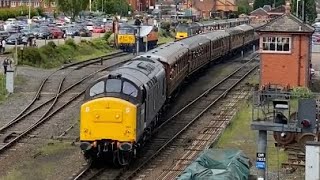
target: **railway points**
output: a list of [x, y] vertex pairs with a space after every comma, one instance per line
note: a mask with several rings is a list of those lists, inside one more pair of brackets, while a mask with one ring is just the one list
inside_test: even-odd
[[[251, 56], [250, 61], [240, 67], [232, 72], [229, 76], [221, 79], [221, 81], [213, 83], [211, 88], [208, 89], [192, 102], [187, 104], [186, 108], [181, 110], [181, 115], [190, 115], [190, 109], [200, 103], [204, 103], [203, 100], [209, 106], [217, 102], [218, 104], [218, 98], [223, 98], [227, 93], [222, 91], [223, 87], [225, 88], [225, 91], [228, 91], [228, 87], [233, 85], [234, 86], [241, 81], [241, 78], [249, 74], [252, 70], [256, 69], [258, 63], [256, 60], [256, 54], [253, 55], [249, 55]], [[145, 148], [147, 148], [143, 150], [143, 156], [139, 156], [137, 163], [133, 163], [133, 167], [145, 165], [151, 163], [146, 161], [157, 155], [157, 150], [163, 146], [170, 138], [166, 138], [160, 137], [162, 135], [168, 137], [176, 137], [180, 130], [181, 134], [184, 125], [191, 125], [191, 122], [179, 123], [175, 123], [177, 120], [175, 116], [179, 116], [179, 112], [178, 112], [166, 121], [170, 123], [164, 124], [157, 129], [159, 130], [164, 129], [168, 129], [168, 131], [154, 131], [154, 138], [151, 139], [151, 142], [147, 143]], [[125, 168], [123, 169], [119, 169], [118, 174], [113, 174], [108, 176], [110, 169], [108, 168], [97, 174], [97, 177], [93, 177], [96, 179], [108, 177], [112, 179], [125, 179], [129, 178], [129, 174], [133, 173], [134, 168], [131, 167], [130, 169]], [[210, 91], [212, 94], [211, 98], [216, 99], [213, 103], [205, 99], [208, 97]], [[202, 108], [197, 108], [197, 113], [204, 113], [205, 104]], [[172, 148], [170, 144], [170, 146], [165, 148], [164, 152], [166, 152]], [[201, 116], [194, 113], [195, 120]], [[170, 139], [174, 141], [181, 141], [180, 136], [177, 137], [178, 140]], [[148, 166], [143, 168], [145, 170], [152, 169]], [[192, 132], [194, 126], [193, 124], [190, 128]], [[158, 157], [153, 161], [158, 163]], [[187, 118], [191, 121], [193, 118]], [[173, 130], [172, 127], [176, 127]], [[163, 160], [159, 160], [160, 163]], [[237, 95], [232, 95], [235, 97]], [[182, 143], [186, 143], [185, 141]], [[83, 173], [83, 171], [80, 172]]]
[[[53, 131], [51, 126], [54, 124], [60, 124], [61, 128], [68, 126], [69, 122], [59, 118], [60, 117], [51, 118], [54, 116], [61, 110], [72, 103], [80, 103], [79, 99], [82, 95], [91, 78], [94, 78], [97, 73], [106, 73], [106, 70], [109, 70], [127, 61], [132, 58], [132, 55], [128, 55], [127, 53], [117, 52], [98, 59], [92, 59], [88, 61], [79, 62], [67, 65], [59, 69], [44, 79], [41, 85], [32, 101], [21, 113], [1, 127], [1, 152], [0, 156], [3, 161], [10, 158], [14, 153], [13, 151], [4, 151], [18, 142], [15, 148], [11, 150], [19, 151], [23, 150], [24, 146], [23, 144], [28, 144], [34, 142], [38, 143], [39, 138], [47, 141], [56, 134], [61, 134], [62, 132], [57, 129]], [[41, 130], [35, 129], [40, 125], [42, 125]], [[48, 124], [41, 124], [50, 119]], [[76, 74], [77, 70], [82, 72], [80, 74]], [[100, 62], [105, 62], [103, 67]], [[28, 137], [21, 141], [22, 137]]]

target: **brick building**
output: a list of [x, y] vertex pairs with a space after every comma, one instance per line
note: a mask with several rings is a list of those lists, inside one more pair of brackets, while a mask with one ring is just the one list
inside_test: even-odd
[[255, 10], [250, 13], [250, 18], [252, 21], [253, 22], [258, 22], [256, 23], [263, 22], [267, 22], [273, 19], [283, 15], [285, 12], [285, 6], [283, 5], [280, 6], [272, 9], [271, 6], [264, 6], [263, 8], [259, 8]]
[[10, 7], [10, 0], [0, 0], [0, 8], [5, 7]]
[[[17, 8], [23, 6], [29, 6], [29, 0], [0, 0], [0, 8], [2, 7], [13, 8]], [[47, 3], [43, 0], [31, 0], [31, 7], [33, 8], [37, 8], [41, 7], [42, 8], [46, 11], [48, 12], [52, 12], [56, 7], [56, 5], [54, 1], [50, 3]]]
[[260, 55], [261, 59], [260, 72], [261, 73], [260, 80], [260, 87], [263, 87], [267, 85], [280, 85], [281, 87], [290, 89], [299, 86], [309, 87], [310, 78], [311, 50], [311, 36], [314, 31], [313, 27], [303, 23], [302, 21], [290, 13], [290, 6], [287, 2], [285, 14], [278, 18], [277, 18], [256, 30], [260, 37]]
[[128, 0], [129, 5], [132, 7], [133, 11], [147, 11], [150, 7], [154, 7], [155, 5], [155, 0]]
[[197, 9], [201, 13], [202, 17], [207, 18], [211, 16], [215, 16], [212, 14], [214, 14], [217, 16], [223, 17], [227, 17], [229, 13], [235, 12], [239, 9], [238, 8], [236, 5], [236, 1], [234, 0], [190, 0], [187, 2], [191, 2], [192, 6], [193, 7]]

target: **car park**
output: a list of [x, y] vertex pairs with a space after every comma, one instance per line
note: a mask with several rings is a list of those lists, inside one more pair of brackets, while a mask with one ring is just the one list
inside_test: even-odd
[[103, 27], [99, 26], [94, 26], [93, 30], [91, 31], [94, 33], [105, 33], [106, 31]]
[[53, 36], [52, 35], [49, 29], [50, 28], [46, 28], [42, 27], [43, 28], [40, 28], [38, 33], [36, 37], [38, 39], [52, 39]]
[[60, 28], [54, 27], [50, 27], [52, 28], [49, 28], [50, 33], [52, 34], [52, 38], [62, 38], [64, 34], [64, 33]]
[[21, 33], [18, 33], [10, 35], [6, 40], [6, 43], [10, 45], [15, 45], [15, 44], [19, 45], [22, 44], [23, 36]]
[[79, 28], [79, 36], [84, 37], [91, 37], [92, 36], [92, 32], [89, 30], [85, 28], [81, 28], [80, 30]]

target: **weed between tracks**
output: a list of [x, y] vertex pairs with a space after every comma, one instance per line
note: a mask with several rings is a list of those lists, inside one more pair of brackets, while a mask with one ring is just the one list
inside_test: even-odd
[[[217, 147], [222, 148], [234, 148], [243, 150], [246, 155], [250, 158], [254, 166], [256, 156], [257, 142], [257, 131], [253, 131], [250, 126], [252, 117], [252, 108], [251, 101], [248, 102], [241, 107], [239, 111], [232, 121], [232, 122], [219, 139], [218, 144], [217, 142]], [[281, 163], [287, 161], [287, 154], [284, 152], [277, 149], [274, 145], [275, 141], [274, 142], [273, 136], [268, 135], [268, 146], [267, 150], [268, 160], [268, 164], [269, 170], [276, 170]], [[279, 160], [278, 158], [279, 155]]]
[[66, 157], [66, 155], [74, 153], [78, 148], [77, 146], [73, 146], [69, 143], [65, 142], [54, 141], [50, 141], [46, 146], [41, 147], [33, 153], [33, 156], [29, 157], [29, 160], [24, 162], [19, 163], [14, 169], [8, 172], [6, 177], [1, 177], [1, 179], [10, 180], [14, 180], [18, 179], [22, 180], [37, 179], [54, 179], [56, 178], [51, 176], [55, 170], [57, 163]]

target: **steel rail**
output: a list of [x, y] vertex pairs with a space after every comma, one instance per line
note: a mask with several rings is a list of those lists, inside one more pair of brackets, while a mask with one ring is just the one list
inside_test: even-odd
[[[87, 90], [84, 90], [72, 98], [66, 103], [51, 113], [50, 114], [46, 113], [46, 116], [43, 116], [40, 118], [32, 125], [20, 134], [4, 145], [0, 148], [0, 153], [1, 153], [8, 148], [14, 144], [20, 139], [27, 134], [33, 130], [39, 125], [47, 120], [55, 114], [57, 113], [69, 104], [81, 96]], [[56, 99], [73, 88], [81, 83], [85, 80], [100, 72], [110, 68], [118, 64], [115, 64], [115, 65], [107, 67], [102, 68], [84, 77], [80, 80], [67, 88], [56, 96], [45, 102], [47, 104], [48, 102]], [[4, 128], [2, 128], [2, 131], [12, 125], [13, 125], [13, 123], [8, 126]], [[38, 109], [33, 109], [33, 111], [37, 110]], [[39, 107], [36, 108], [40, 108], [40, 105]]]
[[[250, 69], [239, 79], [227, 89], [222, 93], [212, 102], [205, 108], [195, 117], [171, 138], [167, 141], [154, 153], [139, 165], [130, 175], [125, 177], [125, 179], [130, 179], [134, 178], [136, 174], [140, 172], [140, 170], [148, 164], [152, 160], [157, 157], [158, 154], [163, 150], [171, 143], [181, 134], [192, 124], [201, 117], [204, 113], [221, 99], [223, 98], [236, 86], [244, 79], [253, 71], [259, 66], [255, 65], [254, 67]], [[153, 133], [153, 134], [160, 130], [163, 126], [183, 112], [186, 108], [190, 106], [196, 102], [201, 98], [205, 96], [211, 91], [221, 84], [226, 81], [235, 74], [245, 67], [254, 60], [255, 57], [249, 61], [222, 80], [207, 90], [199, 96], [196, 99], [189, 103], [175, 114], [158, 127]], [[120, 179], [121, 175], [116, 178]]]
[[[52, 75], [60, 70], [67, 68], [65, 67], [61, 68], [52, 73], [43, 80], [34, 98], [31, 102], [31, 103], [27, 105], [28, 106], [14, 118], [0, 128], [0, 133], [2, 132], [13, 125], [29, 115], [35, 111], [46, 105], [57, 98], [60, 95], [66, 92], [66, 90], [68, 90], [71, 88], [68, 88], [60, 93], [62, 86], [62, 84], [67, 76], [68, 75], [75, 70], [78, 70], [82, 68], [101, 61], [102, 60], [91, 59], [89, 63], [89, 60], [75, 63], [67, 66], [70, 67], [81, 64], [81, 66], [79, 66], [74, 69], [65, 76], [60, 83], [59, 86], [58, 92], [55, 97], [53, 97], [31, 110], [26, 113], [27, 110], [37, 101], [40, 96], [41, 91], [43, 87], [46, 82]], [[104, 57], [106, 57], [103, 61], [115, 58], [116, 57], [127, 55], [127, 53], [121, 53], [123, 52], [119, 53], [115, 53], [107, 56]], [[109, 67], [116, 66], [114, 65], [113, 65]], [[47, 115], [48, 111], [47, 113], [43, 116]], [[113, 57], [108, 57], [111, 56]]]

